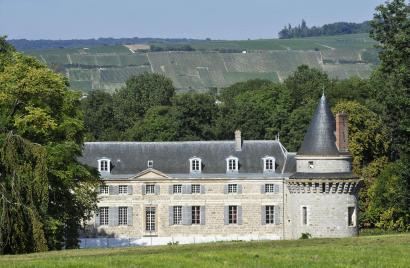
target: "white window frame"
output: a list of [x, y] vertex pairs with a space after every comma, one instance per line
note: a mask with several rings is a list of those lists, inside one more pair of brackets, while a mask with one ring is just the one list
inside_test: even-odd
[[99, 194], [104, 195], [108, 195], [109, 193], [109, 186], [107, 185], [100, 185], [99, 188]]
[[[263, 162], [263, 172], [270, 173], [274, 173], [275, 171], [275, 158], [270, 156], [264, 156], [266, 157], [262, 158]], [[269, 167], [267, 167], [269, 162], [270, 163]]]
[[182, 206], [173, 206], [173, 225], [182, 225]]
[[128, 208], [126, 207], [118, 207], [118, 225], [127, 225], [128, 223]]
[[[229, 173], [237, 173], [238, 171], [239, 162], [237, 157], [231, 156], [227, 158], [226, 159], [226, 172]], [[233, 166], [234, 164], [234, 168]]]
[[[266, 205], [265, 208], [265, 224], [275, 224], [275, 211], [276, 207], [273, 205]], [[272, 207], [272, 211], [271, 209]]]
[[129, 194], [128, 193], [128, 185], [119, 185], [118, 188], [118, 194], [123, 195]]
[[182, 194], [182, 184], [176, 184], [172, 185], [172, 193], [175, 194]]
[[[103, 158], [98, 160], [98, 171], [101, 172], [105, 172], [110, 173], [111, 165], [111, 160], [107, 158]], [[102, 164], [105, 163], [107, 164]]]
[[269, 184], [265, 184], [265, 193], [275, 193], [275, 184], [267, 183]]
[[151, 207], [151, 206], [149, 207], [145, 207], [145, 231], [148, 232], [156, 232], [156, 207]]
[[202, 171], [202, 162], [201, 158], [195, 157], [193, 157], [189, 159], [190, 165], [190, 172], [193, 173], [201, 173]]
[[108, 225], [109, 223], [109, 207], [99, 207], [99, 214], [98, 216], [100, 220], [100, 225]]
[[200, 194], [201, 192], [201, 185], [199, 184], [192, 184], [191, 187], [191, 193], [194, 194]]
[[238, 193], [238, 184], [228, 184], [228, 189], [227, 193], [229, 194]]
[[146, 184], [145, 187], [145, 194], [149, 195], [151, 194], [155, 194], [155, 184]]
[[147, 163], [147, 167], [149, 168], [153, 168], [154, 162], [153, 160], [148, 160]]

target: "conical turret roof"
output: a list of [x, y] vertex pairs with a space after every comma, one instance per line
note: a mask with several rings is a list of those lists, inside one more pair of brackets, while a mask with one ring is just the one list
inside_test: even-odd
[[335, 156], [340, 154], [337, 148], [335, 143], [336, 139], [334, 132], [335, 132], [335, 120], [330, 110], [328, 103], [327, 103], [325, 95], [323, 94], [320, 100], [320, 102], [316, 109], [307, 132], [304, 137], [303, 143], [298, 151], [297, 155], [303, 155], [310, 156], [308, 155], [319, 156]]

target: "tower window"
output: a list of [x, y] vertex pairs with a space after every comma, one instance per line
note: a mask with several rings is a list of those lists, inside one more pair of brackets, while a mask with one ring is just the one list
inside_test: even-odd
[[314, 167], [314, 161], [308, 161], [308, 165], [309, 169], [313, 169]]
[[302, 223], [303, 225], [307, 225], [308, 219], [307, 211], [307, 207], [305, 206], [303, 207], [302, 208]]
[[356, 222], [355, 215], [355, 207], [348, 207], [348, 225], [349, 227], [353, 227], [357, 224], [354, 223]]

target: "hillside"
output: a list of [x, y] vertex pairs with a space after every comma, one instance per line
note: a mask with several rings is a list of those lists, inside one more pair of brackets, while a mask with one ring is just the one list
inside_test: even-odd
[[[215, 87], [219, 88], [227, 86], [233, 83], [255, 78], [263, 78], [275, 81], [282, 81], [300, 65], [305, 64], [327, 72], [333, 78], [344, 78], [352, 76], [367, 77], [377, 63], [377, 51], [373, 48], [376, 43], [365, 34], [315, 37], [296, 39], [271, 39], [232, 41], [181, 42], [174, 46], [190, 46], [194, 51], [178, 51], [144, 52], [133, 51], [124, 46], [106, 46], [83, 48], [58, 49], [26, 52], [38, 58], [52, 68], [67, 75], [73, 88], [88, 91], [92, 89], [103, 89], [111, 92], [116, 88], [121, 87], [130, 75], [145, 72], [156, 72], [164, 74], [172, 79], [176, 88], [181, 91], [193, 90], [200, 91]], [[153, 46], [167, 48], [168, 43], [149, 43]]]
[[69, 250], [62, 251], [11, 256], [0, 256], [0, 266], [9, 268], [18, 267], [107, 267], [211, 267], [379, 267], [410, 267], [410, 235], [405, 233], [400, 235], [392, 235], [334, 239], [316, 239], [288, 241], [240, 242], [217, 243], [190, 245], [157, 246], [151, 247]]

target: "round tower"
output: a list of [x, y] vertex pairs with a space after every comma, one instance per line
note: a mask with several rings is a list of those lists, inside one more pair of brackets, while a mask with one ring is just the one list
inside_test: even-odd
[[336, 133], [336, 123], [324, 95], [322, 95], [302, 144], [296, 156], [296, 172], [287, 181], [288, 195], [288, 206], [290, 225], [290, 234], [294, 239], [298, 238], [304, 233], [308, 233], [313, 237], [344, 237], [357, 235], [358, 231], [357, 222], [357, 198], [360, 182], [351, 170], [351, 157], [347, 149], [347, 115], [343, 113], [338, 115], [338, 125]]

